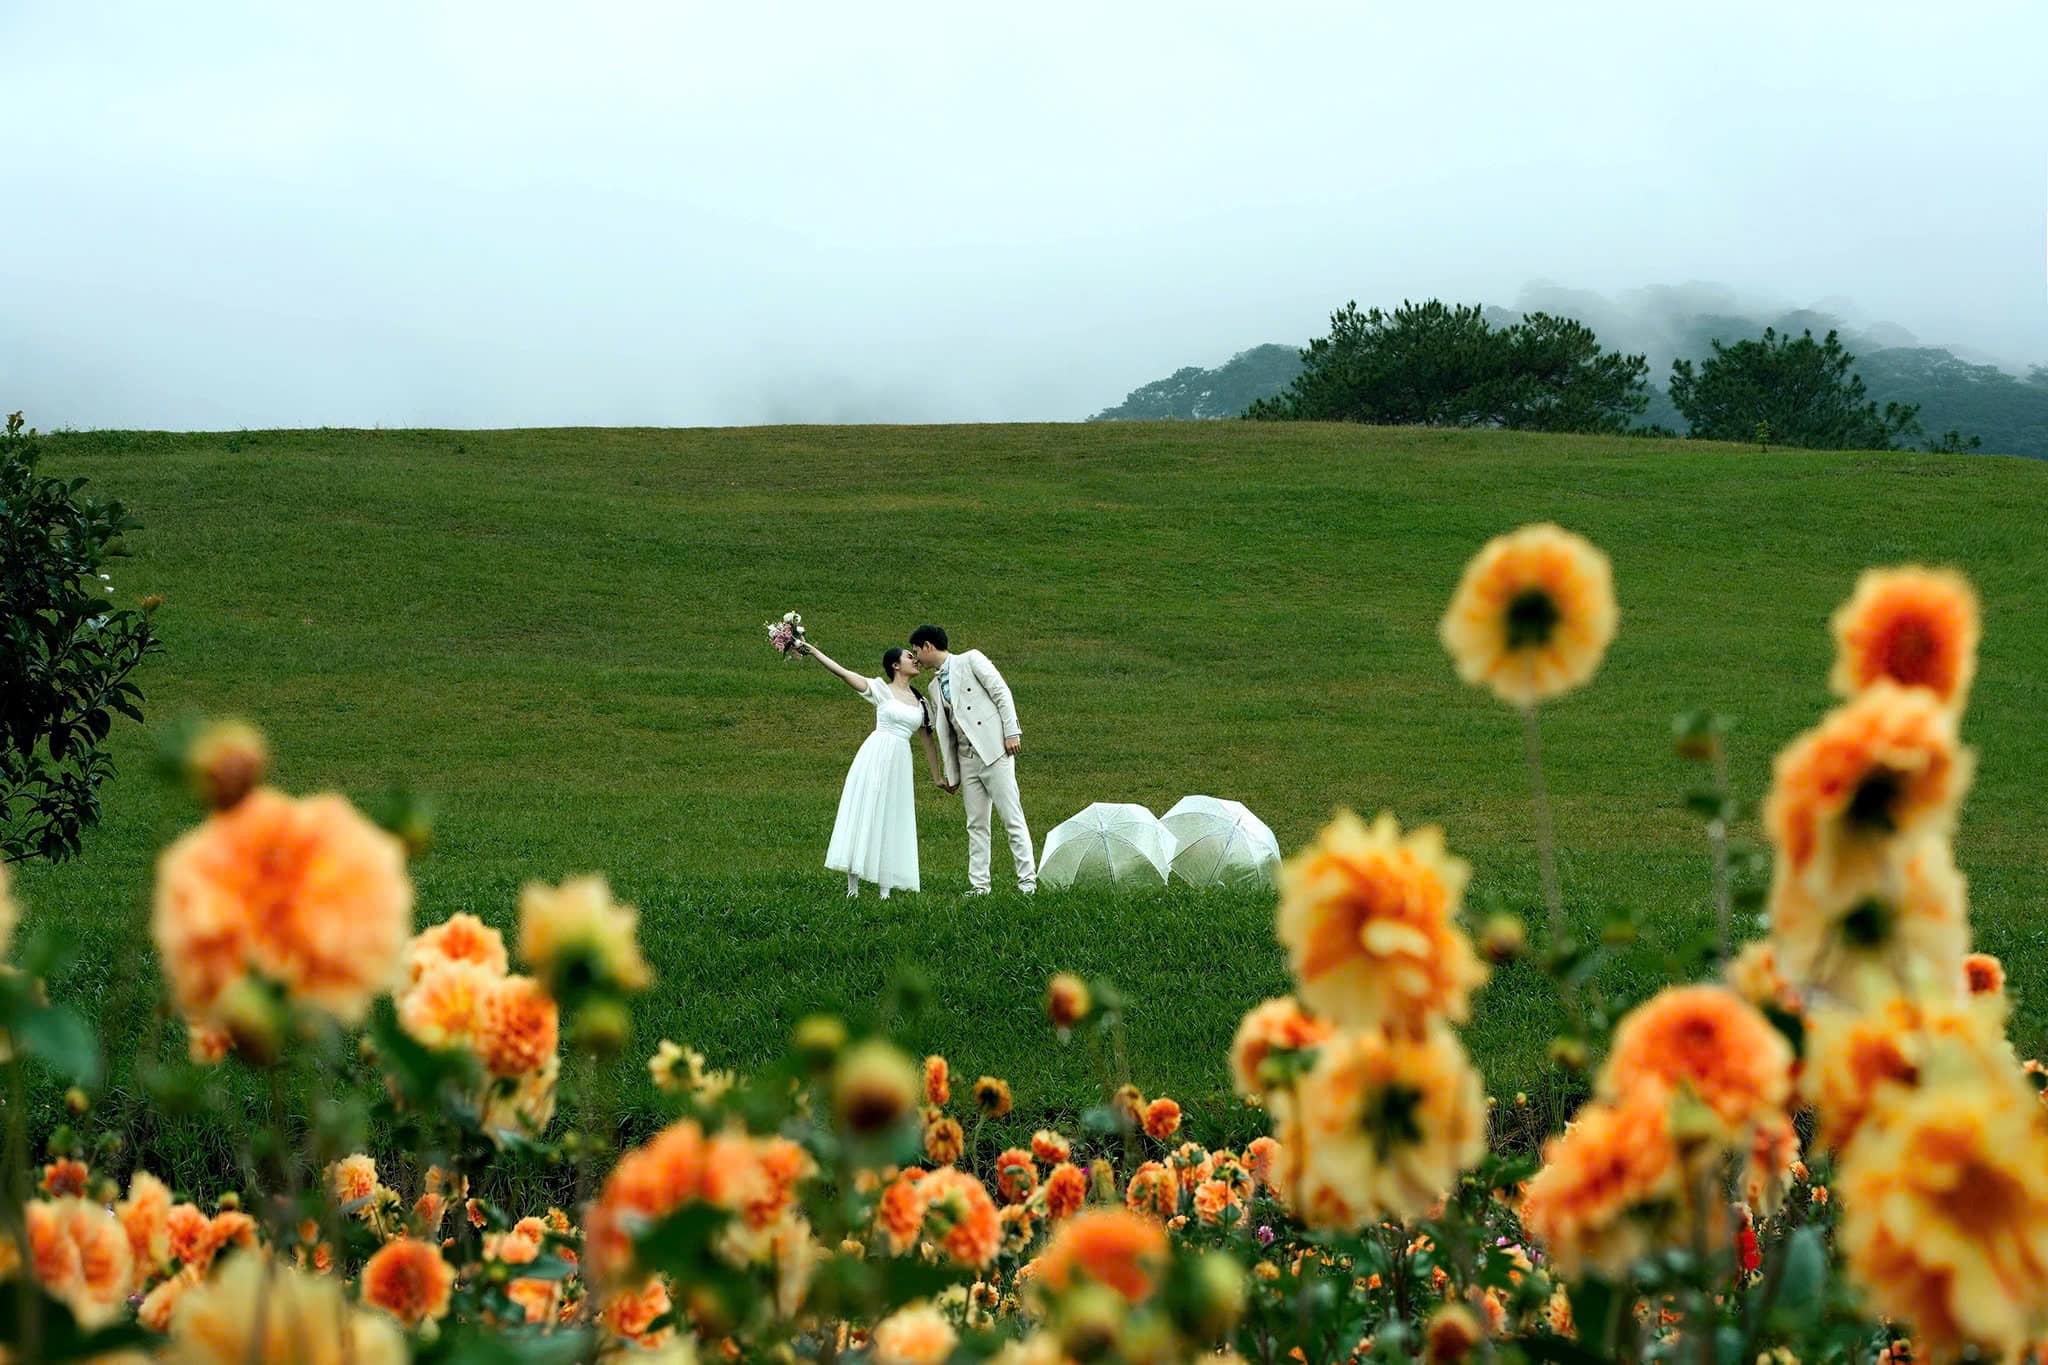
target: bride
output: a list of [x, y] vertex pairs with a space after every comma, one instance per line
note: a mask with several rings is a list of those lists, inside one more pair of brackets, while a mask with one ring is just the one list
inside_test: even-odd
[[905, 741], [915, 734], [919, 737], [935, 784], [949, 791], [940, 768], [927, 700], [910, 682], [920, 671], [913, 653], [901, 647], [885, 651], [881, 678], [862, 678], [805, 641], [799, 651], [821, 663], [876, 708], [876, 726], [856, 754], [844, 784], [826, 859], [827, 868], [847, 873], [847, 896], [857, 897], [862, 880], [876, 883], [884, 899], [895, 889], [920, 890], [911, 756]]

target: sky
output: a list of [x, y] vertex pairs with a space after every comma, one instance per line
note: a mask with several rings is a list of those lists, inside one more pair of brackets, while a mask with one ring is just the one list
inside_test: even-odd
[[1615, 295], [1702, 280], [1769, 307], [1821, 302], [2012, 366], [2048, 361], [2048, 1], [1729, 0], [1713, 5], [1124, 0], [1003, 6], [646, 0], [297, 0], [0, 1], [0, 405], [43, 427], [690, 425], [1079, 419], [1176, 368], [1321, 333], [1332, 308], [1432, 297], [1514, 306], [1534, 285]]

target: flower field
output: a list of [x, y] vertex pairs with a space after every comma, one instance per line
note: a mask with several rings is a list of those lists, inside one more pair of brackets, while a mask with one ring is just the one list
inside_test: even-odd
[[[2048, 1339], [2048, 1126], [2029, 991], [2039, 817], [2024, 774], [2043, 742], [2019, 722], [2043, 676], [2013, 603], [2043, 576], [1962, 481], [2033, 477], [2031, 466], [1798, 456], [1743, 473], [1763, 488], [1676, 522], [1639, 490], [1712, 478], [1641, 442], [1489, 443], [1489, 438], [1289, 433], [1227, 509], [1203, 492], [1237, 428], [982, 451], [997, 488], [1058, 465], [1069, 519], [1137, 497], [1139, 455], [1210, 520], [1206, 550], [1174, 538], [1171, 512], [1134, 510], [1117, 542], [1180, 586], [1165, 600], [1107, 591], [1096, 542], [1044, 525], [1014, 552], [1066, 556], [1059, 617], [980, 633], [1006, 660], [1040, 764], [1023, 778], [1032, 815], [1130, 771], [1120, 795], [1213, 784], [1220, 764], [1291, 852], [1274, 895], [961, 902], [932, 895], [837, 911], [779, 867], [815, 858], [796, 826], [838, 777], [816, 699], [759, 657], [754, 612], [733, 613], [730, 663], [684, 601], [592, 600], [582, 631], [712, 650], [671, 674], [581, 645], [585, 685], [548, 694], [628, 730], [609, 685], [685, 726], [663, 769], [657, 739], [523, 767], [495, 741], [523, 682], [438, 696], [411, 737], [450, 760], [406, 762], [405, 689], [472, 672], [483, 640], [513, 656], [527, 608], [414, 575], [385, 582], [383, 630], [436, 602], [449, 618], [375, 658], [229, 648], [315, 606], [185, 570], [201, 607], [169, 699], [255, 717], [180, 735], [160, 784], [138, 744], [119, 810], [77, 863], [11, 879], [10, 1024], [7, 1340], [28, 1359], [162, 1352], [166, 1359], [1635, 1360], [2018, 1358]], [[888, 610], [887, 583], [831, 592], [862, 547], [806, 527], [805, 575], [770, 583], [789, 498], [766, 479], [678, 530], [680, 551], [728, 566], [719, 593], [804, 600], [813, 634]], [[1352, 497], [1351, 546], [1283, 515], [1240, 528], [1264, 490], [1287, 505]], [[172, 466], [201, 527], [241, 464], [227, 450]], [[842, 434], [779, 437], [813, 483], [862, 464]], [[1807, 553], [1835, 498], [1866, 518], [1830, 566]], [[1440, 495], [1391, 541], [1385, 488], [1405, 478]], [[919, 812], [928, 868], [956, 854], [948, 805]], [[916, 488], [854, 484], [843, 495], [930, 516]], [[114, 443], [87, 459], [95, 479], [145, 478]], [[928, 615], [970, 619], [979, 598], [953, 587]], [[628, 451], [612, 460], [623, 483], [662, 477]], [[589, 496], [558, 470], [557, 504], [572, 519]], [[368, 751], [342, 735], [357, 703], [370, 710]], [[618, 863], [580, 837], [618, 827]], [[1205, 703], [1225, 729], [1174, 730]]]

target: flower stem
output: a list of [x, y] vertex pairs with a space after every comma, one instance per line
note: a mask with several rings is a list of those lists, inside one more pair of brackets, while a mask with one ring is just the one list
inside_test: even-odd
[[[1724, 963], [1729, 959], [1731, 948], [1732, 895], [1730, 877], [1727, 821], [1718, 810], [1707, 826], [1713, 861], [1713, 891], [1716, 914], [1719, 961]], [[1718, 734], [1714, 739], [1711, 751], [1712, 772], [1715, 794], [1724, 811], [1728, 802], [1730, 789], [1726, 753]]]
[[[1568, 939], [1556, 860], [1553, 824], [1542, 764], [1542, 746], [1537, 706], [1524, 707], [1525, 752], [1531, 787], [1533, 813], [1542, 889], [1548, 914], [1552, 952], [1560, 952]], [[1578, 1028], [1581, 1018], [1575, 986], [1567, 975], [1559, 980], [1566, 1008], [1574, 1029]]]

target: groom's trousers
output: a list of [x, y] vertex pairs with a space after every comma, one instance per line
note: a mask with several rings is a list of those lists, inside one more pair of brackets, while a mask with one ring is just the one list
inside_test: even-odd
[[1003, 822], [1013, 859], [1020, 891], [1035, 891], [1036, 871], [1031, 837], [1022, 809], [1013, 756], [1005, 754], [992, 764], [985, 764], [970, 744], [960, 745], [959, 764], [969, 837], [969, 876], [971, 889], [984, 892], [990, 888], [992, 839], [991, 810]]

